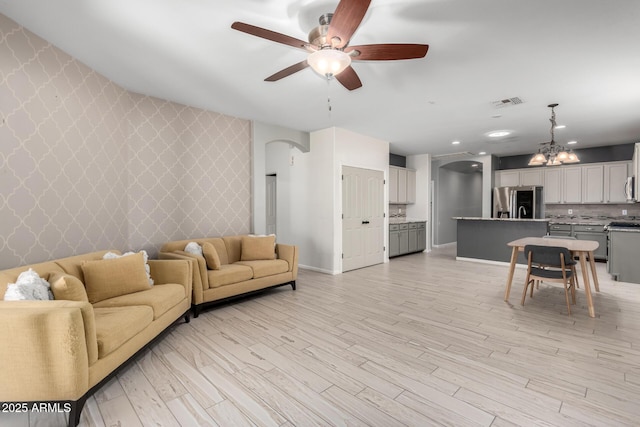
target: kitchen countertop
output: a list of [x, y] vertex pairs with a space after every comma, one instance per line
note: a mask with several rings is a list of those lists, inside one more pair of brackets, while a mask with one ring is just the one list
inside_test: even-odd
[[427, 222], [427, 220], [426, 219], [412, 218], [393, 218], [393, 217], [389, 219], [389, 224], [401, 224], [410, 223]]
[[497, 221], [521, 222], [549, 222], [550, 220], [549, 218], [539, 219], [514, 218], [495, 218], [489, 217], [491, 218], [483, 217], [452, 217], [452, 219], [461, 220], [474, 220]]
[[640, 228], [626, 228], [612, 227], [607, 230], [609, 231], [621, 232], [640, 233]]

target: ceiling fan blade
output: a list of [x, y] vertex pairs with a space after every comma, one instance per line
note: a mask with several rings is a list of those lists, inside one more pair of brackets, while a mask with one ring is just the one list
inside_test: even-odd
[[245, 33], [283, 44], [306, 50], [305, 47], [308, 43], [298, 39], [276, 32], [241, 22], [234, 22], [231, 26], [231, 28]]
[[[341, 0], [334, 13], [330, 23], [327, 35], [327, 40], [336, 48], [342, 48], [348, 44], [353, 34], [359, 26], [369, 7], [371, 0]], [[334, 37], [340, 38], [338, 42], [333, 41]]]
[[344, 87], [351, 91], [356, 89], [362, 87], [362, 84], [358, 76], [353, 68], [350, 66], [343, 71], [334, 77], [344, 86]]
[[269, 82], [277, 81], [283, 78], [302, 70], [309, 66], [306, 60], [302, 61], [302, 62], [295, 64], [280, 71], [266, 78], [265, 81], [271, 81]]
[[365, 60], [398, 60], [422, 58], [422, 57], [426, 56], [429, 46], [428, 45], [414, 44], [375, 44], [371, 45], [350, 46], [344, 50], [347, 54], [353, 51], [359, 51], [358, 55], [352, 56], [352, 60], [364, 61]]

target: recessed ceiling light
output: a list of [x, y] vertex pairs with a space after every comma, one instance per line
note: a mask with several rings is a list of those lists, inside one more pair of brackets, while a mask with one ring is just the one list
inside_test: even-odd
[[459, 145], [460, 143], [460, 141], [454, 141], [453, 140], [452, 145]]
[[577, 144], [577, 141], [573, 140], [575, 141], [570, 141], [566, 143], [569, 145]]
[[566, 125], [557, 125], [556, 124], [555, 129], [562, 129], [566, 128]]
[[486, 135], [492, 138], [497, 138], [506, 136], [510, 134], [512, 132], [505, 130], [501, 130], [497, 131], [492, 131]]
[[486, 152], [482, 151], [482, 152], [477, 153], [480, 155], [486, 155]]

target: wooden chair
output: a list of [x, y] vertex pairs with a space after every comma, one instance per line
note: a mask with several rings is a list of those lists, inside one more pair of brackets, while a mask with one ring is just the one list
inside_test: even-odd
[[575, 296], [575, 261], [567, 248], [555, 246], [526, 245], [524, 249], [524, 254], [527, 259], [527, 273], [521, 303], [523, 306], [526, 298], [527, 291], [531, 285], [530, 296], [533, 297], [534, 286], [541, 280], [547, 282], [556, 282], [563, 283], [565, 292], [565, 297], [569, 316], [571, 313], [569, 295], [569, 291], [571, 291], [573, 305], [576, 301]]
[[[578, 277], [576, 270], [576, 267], [577, 263], [576, 257], [571, 258], [576, 262], [575, 262], [571, 264], [575, 282], [576, 289], [580, 289]], [[551, 238], [560, 239], [573, 240], [577, 240], [576, 237], [570, 236], [564, 236], [552, 235], [546, 234], [548, 235], [543, 236], [543, 238]]]

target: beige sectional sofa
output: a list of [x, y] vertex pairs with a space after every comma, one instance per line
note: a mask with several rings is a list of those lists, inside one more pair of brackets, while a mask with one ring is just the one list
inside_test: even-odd
[[[275, 243], [275, 236], [262, 236], [241, 235], [235, 236], [189, 239], [165, 243], [160, 249], [159, 259], [187, 259], [193, 262], [193, 293], [192, 300], [194, 317], [198, 316], [200, 309], [207, 305], [223, 302], [232, 298], [276, 286], [289, 285], [295, 290], [298, 270], [298, 246]], [[185, 247], [191, 242], [196, 242], [203, 250], [203, 255], [186, 252]]]
[[113, 376], [125, 364], [170, 326], [183, 317], [188, 323], [191, 300], [191, 263], [183, 261], [149, 260], [150, 274], [155, 284], [151, 286], [146, 272], [142, 275], [140, 268], [146, 268], [141, 253], [110, 260], [102, 260], [105, 250], [72, 257], [0, 271], [0, 298], [5, 294], [8, 284], [15, 283], [19, 274], [30, 268], [50, 283], [57, 300], [35, 301], [0, 301], [0, 402], [64, 402], [64, 408], [70, 409], [69, 426], [77, 425], [86, 399]]

